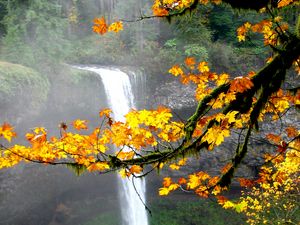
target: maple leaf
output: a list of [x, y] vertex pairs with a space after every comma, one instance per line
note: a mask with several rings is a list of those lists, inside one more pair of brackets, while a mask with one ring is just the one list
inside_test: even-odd
[[143, 168], [137, 165], [133, 165], [132, 167], [131, 165], [130, 171], [133, 175], [134, 172], [136, 174], [140, 174], [143, 170]]
[[236, 205], [232, 202], [228, 200], [226, 201], [225, 202], [222, 207], [225, 209], [232, 208], [236, 207], [234, 206]]
[[105, 116], [109, 118], [110, 116], [110, 112], [111, 114], [112, 110], [108, 108], [105, 108], [99, 112], [99, 116], [101, 117]]
[[218, 146], [219, 145], [224, 141], [224, 138], [230, 136], [230, 131], [227, 129], [222, 129], [221, 127], [215, 126], [211, 128], [209, 128], [207, 132], [203, 138], [203, 140], [207, 141], [209, 144], [213, 144]]
[[243, 178], [238, 178], [238, 180], [240, 184], [241, 187], [252, 187], [254, 185], [254, 181], [249, 179]]
[[222, 190], [220, 186], [216, 185], [218, 186], [215, 186], [212, 192], [210, 192], [214, 195], [217, 195], [221, 193]]
[[186, 165], [187, 159], [182, 159], [180, 160], [179, 160], [177, 164], [180, 166], [182, 166]]
[[247, 90], [252, 88], [254, 85], [250, 78], [246, 77], [236, 77], [231, 83], [229, 91], [240, 93], [242, 93]]
[[153, 14], [156, 16], [165, 16], [169, 14], [168, 10], [162, 5], [162, 1], [159, 0], [155, 0], [152, 7]]
[[170, 164], [169, 167], [173, 170], [179, 170], [180, 168], [181, 167], [176, 164]]
[[243, 25], [244, 26], [239, 27], [237, 30], [237, 37], [239, 42], [244, 41], [245, 41], [247, 31], [249, 30]]
[[278, 3], [278, 8], [281, 8], [289, 5], [293, 3], [293, 2], [297, 2], [299, 0], [280, 0]]
[[185, 63], [190, 69], [194, 69], [195, 67], [196, 62], [194, 57], [188, 57], [185, 59]]
[[179, 65], [176, 65], [172, 67], [168, 72], [175, 76], [182, 75], [184, 74], [182, 69], [181, 69]]
[[225, 73], [221, 73], [223, 74], [219, 75], [216, 81], [217, 86], [219, 86], [226, 83], [227, 81], [228, 83], [229, 75]]
[[117, 155], [118, 158], [122, 160], [126, 160], [131, 159], [134, 157], [135, 153], [134, 151], [125, 152], [121, 151], [123, 152], [119, 152]]
[[189, 179], [187, 184], [187, 188], [191, 189], [195, 189], [197, 187], [201, 184], [201, 180], [200, 179], [196, 174], [191, 174], [193, 175], [189, 175]]
[[198, 66], [198, 70], [202, 73], [206, 72], [210, 72], [209, 71], [208, 63], [206, 62], [200, 62]]
[[243, 201], [235, 205], [235, 210], [239, 213], [245, 211], [246, 211], [246, 210], [248, 206], [247, 202], [245, 201]]
[[121, 177], [121, 178], [125, 178], [130, 176], [130, 172], [129, 174], [126, 169], [124, 169], [124, 168], [120, 170], [119, 173]]
[[200, 186], [196, 189], [195, 193], [201, 197], [206, 198], [208, 198], [209, 192], [206, 186]]
[[111, 26], [108, 27], [108, 31], [112, 31], [117, 33], [118, 32], [122, 30], [123, 30], [123, 23], [120, 21], [116, 22], [115, 22], [109, 25]]
[[228, 202], [228, 199], [226, 197], [222, 196], [218, 195], [220, 196], [216, 196], [217, 199], [219, 204], [222, 205], [224, 205], [227, 200]]
[[103, 35], [104, 34], [108, 31], [108, 28], [104, 17], [100, 17], [102, 18], [95, 18], [93, 22], [94, 22], [93, 30], [95, 33]]
[[80, 130], [84, 129], [88, 129], [87, 125], [87, 121], [85, 120], [80, 120], [78, 119], [74, 121], [73, 122], [72, 124], [75, 129]]
[[204, 181], [210, 178], [209, 174], [206, 173], [202, 171], [201, 171], [197, 173], [198, 178], [202, 181]]
[[293, 138], [297, 136], [299, 134], [298, 130], [294, 127], [292, 126], [288, 126], [290, 127], [286, 128], [287, 135], [289, 138]]
[[279, 135], [269, 134], [265, 136], [267, 137], [266, 138], [270, 141], [275, 142], [273, 143], [279, 144], [282, 140], [280, 136]]
[[187, 180], [184, 178], [179, 178], [178, 180], [178, 184], [182, 185], [187, 183]]
[[172, 184], [168, 187], [169, 191], [173, 191], [177, 189], [178, 189], [179, 185], [174, 183]]
[[100, 171], [105, 170], [110, 168], [108, 164], [105, 162], [98, 162], [96, 163], [92, 163], [89, 167], [88, 165], [87, 170], [91, 172], [94, 171]]
[[3, 138], [7, 140], [9, 142], [11, 142], [11, 139], [14, 137], [16, 137], [16, 133], [13, 131], [13, 127], [10, 124], [6, 123], [2, 123], [4, 124], [0, 127], [0, 137], [3, 136]]
[[165, 187], [169, 187], [172, 183], [172, 179], [169, 177], [165, 177], [163, 180], [163, 186]]
[[168, 195], [170, 191], [168, 188], [162, 187], [164, 188], [160, 188], [159, 191], [159, 195], [162, 196]]

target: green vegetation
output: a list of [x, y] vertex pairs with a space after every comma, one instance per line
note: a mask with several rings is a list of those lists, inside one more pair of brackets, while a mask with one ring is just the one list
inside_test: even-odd
[[[0, 97], [1, 107], [5, 107], [6, 105], [10, 105], [10, 109], [12, 107], [24, 107], [23, 111], [26, 111], [26, 109], [30, 109], [30, 111], [39, 111], [43, 105], [47, 98], [48, 93], [49, 89], [49, 83], [48, 79], [40, 74], [34, 70], [24, 66], [0, 61]], [[15, 106], [11, 105], [13, 101]], [[15, 111], [20, 111], [19, 109]]]
[[205, 225], [209, 224], [220, 225], [240, 225], [245, 224], [243, 216], [232, 211], [229, 211], [222, 208], [216, 203], [209, 201], [201, 199], [197, 199], [194, 201], [185, 198], [179, 201], [175, 199], [169, 199], [167, 200], [163, 199], [154, 202], [152, 207], [153, 211], [153, 215], [150, 219], [150, 225], [181, 225], [185, 224], [196, 225]]
[[[125, 3], [121, 1], [102, 1], [101, 5], [97, 0], [81, 2], [73, 0], [59, 1], [53, 0], [49, 1], [43, 0], [36, 1], [0, 0], [1, 15], [0, 19], [1, 23], [0, 30], [2, 37], [0, 46], [1, 50], [0, 59], [11, 62], [25, 65], [47, 74], [52, 67], [60, 63], [69, 63], [137, 66], [144, 69], [148, 74], [153, 76], [164, 73], [173, 65], [182, 61], [186, 56], [195, 56], [197, 60], [208, 60], [214, 69], [229, 72], [236, 74], [240, 72], [240, 65], [246, 57], [250, 62], [248, 67], [255, 69], [266, 53], [263, 46], [255, 47], [259, 38], [253, 36], [250, 44], [241, 46], [236, 39], [236, 27], [258, 15], [254, 13], [246, 16], [241, 12], [234, 11], [229, 7], [223, 6], [198, 6], [199, 10], [187, 15], [172, 19], [171, 24], [164, 20], [146, 19], [142, 21], [133, 23], [125, 23], [125, 29], [117, 35], [108, 34], [103, 36], [93, 34], [91, 28], [93, 18], [103, 14], [109, 22], [116, 16], [129, 21], [134, 21], [142, 15], [147, 15], [151, 14], [150, 6], [151, 2], [144, 0], [137, 2], [133, 0], [129, 0]], [[216, 51], [220, 52], [224, 64], [220, 65], [218, 55]], [[225, 60], [232, 62], [237, 65], [230, 68], [229, 63]]]
[[[223, 209], [216, 203], [209, 201], [201, 199], [195, 199], [194, 201], [186, 198], [186, 195], [183, 199], [172, 198], [164, 199], [155, 199], [155, 201], [149, 203], [148, 207], [149, 206], [152, 212], [152, 216], [149, 216], [150, 225], [205, 225], [209, 224], [220, 225], [240, 225], [245, 224], [245, 219], [242, 215], [235, 212]], [[104, 212], [97, 216], [86, 222], [81, 225], [119, 225], [119, 218], [116, 217], [114, 213]]]
[[109, 212], [111, 213], [106, 212], [108, 213], [101, 213], [101, 215], [93, 218], [87, 222], [80, 225], [116, 225], [120, 224], [120, 218], [117, 217], [115, 212]]

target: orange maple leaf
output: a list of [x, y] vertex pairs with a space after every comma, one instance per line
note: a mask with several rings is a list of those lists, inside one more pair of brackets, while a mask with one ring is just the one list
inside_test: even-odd
[[287, 135], [289, 138], [293, 138], [297, 136], [299, 132], [298, 131], [295, 127], [291, 126], [286, 128]]
[[278, 8], [281, 8], [289, 5], [293, 3], [293, 2], [297, 2], [299, 0], [282, 0], [278, 2]]
[[246, 77], [236, 77], [235, 79], [231, 81], [231, 83], [229, 91], [233, 92], [242, 93], [247, 90], [252, 88], [254, 85], [250, 78]]
[[282, 140], [280, 136], [279, 135], [269, 134], [265, 136], [267, 137], [266, 138], [270, 141], [271, 141], [276, 144], [279, 144], [281, 141]]
[[194, 57], [188, 57], [185, 59], [185, 63], [190, 69], [194, 69], [195, 67], [196, 62]]
[[172, 183], [172, 179], [169, 177], [165, 177], [163, 180], [163, 186], [165, 187], [169, 187]]
[[225, 204], [226, 200], [227, 202], [228, 200], [226, 197], [222, 196], [216, 196], [217, 199], [219, 204], [221, 205]]
[[133, 175], [133, 173], [140, 174], [143, 170], [143, 168], [137, 165], [133, 165], [130, 169], [130, 171]]
[[254, 185], [254, 181], [249, 179], [243, 178], [238, 178], [238, 180], [240, 184], [241, 187], [252, 187]]
[[100, 17], [102, 18], [95, 18], [93, 22], [94, 22], [93, 30], [95, 33], [103, 35], [104, 34], [108, 31], [108, 28], [104, 17]]
[[179, 178], [178, 183], [178, 184], [182, 185], [187, 183], [187, 180], [184, 178]]

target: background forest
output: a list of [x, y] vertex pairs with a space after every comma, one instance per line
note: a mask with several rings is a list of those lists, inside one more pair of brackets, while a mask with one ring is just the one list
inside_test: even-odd
[[[237, 77], [248, 71], [260, 69], [272, 52], [264, 45], [260, 35], [252, 34], [246, 43], [238, 42], [235, 29], [247, 21], [258, 22], [265, 16], [250, 11], [234, 10], [226, 5], [198, 5], [198, 10], [179, 17], [172, 17], [171, 21], [153, 18], [136, 21], [139, 17], [151, 14], [151, 0], [0, 0], [0, 122], [11, 121], [21, 135], [29, 128], [38, 125], [56, 129], [59, 122], [80, 118], [91, 118], [98, 113], [99, 109], [105, 106], [103, 88], [93, 73], [75, 69], [71, 65], [93, 64], [122, 68], [126, 71], [131, 71], [148, 81], [146, 86], [136, 87], [136, 91], [145, 95], [138, 99], [140, 107], [151, 108], [163, 103], [175, 110], [184, 120], [196, 104], [192, 95], [183, 95], [180, 84], [172, 77], [167, 75], [169, 68], [178, 63], [182, 63], [186, 57], [192, 56], [198, 61], [207, 61], [211, 69], [219, 73], [225, 72]], [[115, 198], [110, 198], [105, 207], [98, 202], [107, 201], [99, 197], [94, 197], [98, 190], [92, 185], [101, 186], [101, 193], [107, 193], [112, 188], [103, 183], [115, 184], [109, 175], [101, 177], [93, 184], [89, 183], [96, 178], [91, 175], [84, 176], [80, 182], [65, 170], [58, 169], [50, 170], [34, 166], [26, 169], [21, 167], [0, 173], [0, 219], [0, 224], [18, 224], [30, 222], [34, 224], [74, 224], [91, 225], [98, 224], [109, 225], [118, 224], [120, 218], [114, 216], [114, 211], [117, 204]], [[149, 178], [149, 207], [154, 211], [150, 221], [152, 225], [207, 224], [243, 224], [245, 219], [239, 214], [221, 209], [216, 204], [201, 200], [183, 192], [164, 201], [158, 200], [156, 196], [159, 183], [156, 178]], [[104, 15], [108, 22], [113, 22], [116, 18], [124, 20], [124, 30], [116, 34], [108, 34], [100, 36], [92, 32], [93, 19]], [[294, 25], [299, 8], [293, 7], [288, 9], [284, 19]], [[38, 186], [42, 183], [39, 194], [29, 192], [15, 194], [17, 188]], [[59, 214], [62, 223], [53, 223], [53, 218]], [[295, 74], [291, 71], [290, 83], [297, 82]], [[239, 189], [232, 188], [231, 196], [238, 196]], [[42, 208], [38, 216], [34, 213], [37, 208]], [[58, 183], [68, 183], [63, 189]], [[79, 199], [71, 200], [80, 193]], [[255, 170], [255, 160], [251, 169]], [[26, 213], [31, 215], [24, 220]], [[20, 198], [23, 203], [18, 206]]]
[[[142, 15], [151, 15], [151, 1], [143, 0], [137, 3], [133, 0], [126, 1], [108, 0], [32, 0], [28, 1], [14, 0], [0, 0], [0, 57], [1, 61], [0, 68], [2, 78], [0, 93], [2, 105], [9, 104], [9, 102], [18, 102], [19, 106], [15, 106], [23, 109], [23, 113], [38, 114], [42, 110], [45, 102], [50, 101], [54, 113], [60, 112], [77, 102], [89, 102], [80, 94], [58, 100], [58, 95], [64, 95], [63, 82], [72, 83], [74, 87], [81, 82], [83, 72], [72, 69], [68, 64], [94, 64], [133, 67], [144, 73], [151, 82], [147, 85], [148, 89], [144, 90], [149, 96], [149, 91], [158, 90], [158, 95], [166, 95], [165, 88], [160, 88], [164, 81], [173, 79], [169, 76], [164, 76], [172, 65], [182, 62], [187, 56], [194, 56], [198, 60], [207, 60], [215, 72], [226, 72], [235, 75], [243, 73], [245, 69], [254, 70], [263, 64], [269, 50], [261, 44], [261, 37], [257, 36], [251, 37], [251, 41], [242, 44], [237, 41], [236, 34], [236, 27], [248, 20], [259, 21], [259, 16], [254, 12], [234, 11], [225, 5], [216, 6], [210, 5], [206, 6], [198, 5], [199, 9], [193, 13], [177, 18], [172, 18], [172, 21], [154, 19], [147, 19], [137, 22], [133, 22]], [[97, 35], [92, 32], [92, 22], [94, 17], [105, 15], [109, 22], [117, 17], [131, 22], [125, 23], [125, 29], [117, 35], [109, 34], [102, 36]], [[8, 119], [13, 115], [21, 119], [19, 111], [14, 108], [8, 112], [8, 107], [1, 107], [1, 112], [4, 117], [3, 120]], [[295, 21], [295, 14], [298, 9], [292, 8], [296, 12], [286, 14], [288, 20]], [[18, 93], [32, 93], [26, 96], [26, 101], [20, 100]], [[6, 62], [22, 65], [34, 70], [30, 71], [21, 67], [6, 64]], [[86, 85], [85, 92], [92, 92], [85, 79], [80, 86]], [[31, 90], [27, 90], [25, 82], [33, 84]], [[15, 75], [5, 78], [3, 77], [12, 70]], [[97, 97], [92, 105], [100, 104]], [[157, 102], [149, 102], [150, 106], [157, 105]], [[75, 90], [68, 89], [69, 85], [65, 85], [69, 93]], [[21, 85], [13, 81], [22, 80]], [[82, 108], [87, 107], [86, 103]]]

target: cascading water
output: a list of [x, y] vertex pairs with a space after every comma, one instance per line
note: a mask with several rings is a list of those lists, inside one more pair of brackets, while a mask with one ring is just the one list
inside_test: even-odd
[[[118, 121], [124, 121], [124, 116], [130, 109], [135, 107], [134, 104], [134, 98], [129, 78], [127, 74], [119, 70], [115, 69], [111, 69], [92, 67], [88, 67], [79, 67], [78, 68], [94, 72], [100, 76], [104, 86], [108, 101], [109, 106], [112, 110], [114, 119]], [[145, 181], [142, 179], [135, 179], [133, 184], [133, 178], [129, 179], [123, 179], [119, 178], [119, 183], [120, 203], [123, 221], [123, 225], [148, 225], [147, 213], [143, 202], [145, 202]]]

